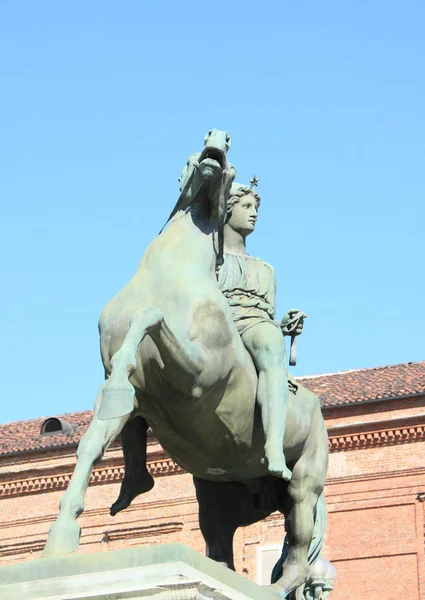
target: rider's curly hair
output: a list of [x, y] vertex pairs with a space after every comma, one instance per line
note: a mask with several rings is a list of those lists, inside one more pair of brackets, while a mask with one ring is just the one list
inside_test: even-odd
[[236, 203], [240, 202], [241, 198], [246, 195], [251, 194], [255, 197], [257, 204], [257, 210], [260, 204], [261, 200], [259, 195], [254, 188], [250, 186], [242, 184], [237, 183], [233, 183], [230, 191], [230, 195], [229, 199], [227, 203], [227, 207], [226, 222], [228, 221], [231, 215], [233, 207]]

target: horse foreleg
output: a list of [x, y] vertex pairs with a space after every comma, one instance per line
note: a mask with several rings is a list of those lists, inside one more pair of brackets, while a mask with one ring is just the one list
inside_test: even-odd
[[[151, 336], [158, 349], [161, 359], [161, 367], [169, 363], [178, 368], [170, 370], [175, 371], [175, 376], [180, 385], [193, 387], [193, 383], [203, 371], [207, 362], [206, 350], [198, 342], [179, 339], [170, 329], [166, 323], [160, 310], [152, 307], [147, 307], [136, 312], [132, 318], [129, 330], [120, 348], [111, 359], [111, 373], [104, 385], [99, 412], [99, 419], [109, 419], [130, 414], [134, 408], [135, 389], [129, 380], [137, 367], [137, 355], [140, 345], [147, 334]], [[171, 371], [168, 376], [173, 377]]]
[[135, 390], [129, 379], [136, 370], [137, 366], [137, 355], [140, 345], [147, 334], [161, 323], [162, 317], [161, 311], [152, 308], [136, 311], [131, 320], [128, 331], [120, 348], [112, 357], [110, 362], [111, 372], [103, 386], [98, 413], [98, 417], [103, 420], [107, 420], [128, 415], [133, 411], [135, 404]]
[[[77, 463], [69, 485], [59, 504], [59, 514], [56, 520], [50, 528], [48, 538], [43, 553], [43, 557], [59, 556], [71, 553], [78, 549], [81, 528], [76, 520], [84, 509], [84, 498], [89, 482], [93, 467], [101, 458], [104, 452], [120, 432], [128, 417], [106, 421], [98, 420], [96, 413], [87, 431], [82, 438], [77, 449]], [[96, 402], [97, 407], [101, 395], [102, 387]]]

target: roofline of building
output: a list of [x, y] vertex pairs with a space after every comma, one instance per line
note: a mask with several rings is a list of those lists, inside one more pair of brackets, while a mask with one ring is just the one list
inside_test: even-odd
[[424, 396], [425, 392], [423, 391], [421, 392], [398, 395], [378, 398], [374, 398], [362, 400], [359, 399], [355, 401], [336, 404], [332, 404], [325, 406], [321, 406], [322, 411], [326, 410], [346, 408], [367, 404], [371, 404], [381, 402], [410, 399]]
[[[390, 401], [410, 399], [420, 397], [425, 395], [424, 391], [418, 393], [402, 395], [371, 399], [361, 400], [354, 402], [324, 406], [321, 407], [322, 412], [336, 409], [349, 408], [349, 407]], [[53, 446], [28, 449], [5, 453], [0, 453], [0, 460], [3, 458], [9, 458], [15, 456], [22, 456], [28, 453], [34, 454], [35, 453], [48, 452], [54, 450], [62, 450], [76, 448], [78, 445], [80, 440]], [[118, 437], [111, 445], [110, 447], [116, 446], [120, 443]], [[156, 436], [152, 430], [148, 430], [148, 437]]]
[[409, 361], [402, 363], [398, 363], [394, 364], [377, 366], [371, 367], [364, 367], [355, 369], [351, 369], [333, 372], [305, 375], [296, 375], [295, 378], [296, 380], [307, 379], [314, 379], [324, 377], [328, 377], [340, 375], [345, 375], [351, 373], [373, 371], [381, 369], [395, 368], [400, 366], [420, 364], [424, 363], [423, 359], [418, 361]]

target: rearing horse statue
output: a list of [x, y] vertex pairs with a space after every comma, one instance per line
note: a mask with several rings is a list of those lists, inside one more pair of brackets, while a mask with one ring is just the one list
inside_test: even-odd
[[263, 460], [265, 437], [256, 401], [257, 375], [253, 362], [237, 333], [227, 301], [217, 286], [216, 268], [222, 257], [224, 216], [235, 171], [226, 158], [231, 138], [224, 132], [212, 130], [206, 135], [204, 151], [189, 158], [181, 183], [182, 192], [166, 229], [148, 247], [134, 276], [103, 310], [99, 323], [102, 356], [106, 378], [98, 393], [94, 417], [77, 450], [77, 464], [68, 488], [61, 500], [58, 518], [51, 527], [43, 556], [56, 556], [73, 552], [79, 547], [80, 527], [76, 520], [84, 508], [84, 498], [93, 466], [130, 420], [146, 419], [164, 448], [175, 461], [194, 476], [200, 510], [200, 527], [206, 541], [208, 556], [233, 568], [232, 540], [236, 527], [260, 520], [277, 509], [284, 513], [287, 533], [281, 559], [275, 569], [274, 588], [280, 596], [300, 598], [321, 550], [325, 528], [324, 488], [328, 455], [328, 438], [317, 397], [301, 386], [289, 395], [284, 443], [284, 453], [293, 478], [288, 482], [269, 474]]

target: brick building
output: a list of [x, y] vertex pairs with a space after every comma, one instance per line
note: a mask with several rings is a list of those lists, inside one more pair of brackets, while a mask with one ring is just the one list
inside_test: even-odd
[[[367, 598], [385, 600], [425, 600], [425, 361], [398, 365], [301, 378], [301, 382], [320, 397], [329, 434], [330, 462], [326, 491], [328, 510], [328, 526], [324, 556], [337, 566], [338, 574], [333, 600]], [[0, 425], [0, 558], [2, 564], [40, 557], [49, 526], [57, 514], [58, 501], [70, 478], [75, 462], [76, 444], [87, 428], [92, 412], [65, 414], [58, 419], [39, 419]], [[94, 470], [86, 499], [86, 510], [80, 518], [82, 529], [80, 552], [99, 552], [144, 544], [182, 542], [201, 552], [204, 547], [197, 520], [197, 506], [191, 477], [170, 459], [151, 434], [148, 445], [148, 464], [157, 484], [151, 492], [136, 499], [131, 507], [114, 518], [109, 516], [109, 506], [116, 499], [123, 474], [122, 454], [117, 442]], [[284, 537], [283, 517], [276, 513], [261, 523], [239, 530], [235, 537], [236, 570], [261, 583], [266, 583]]]

